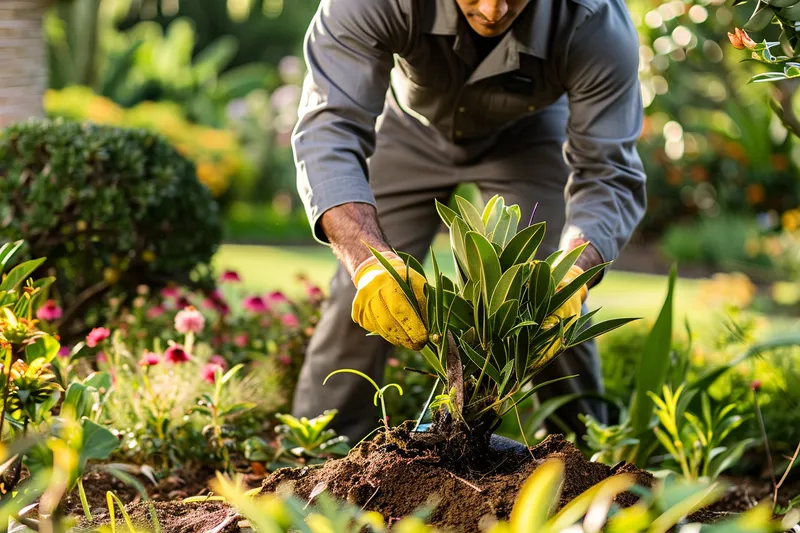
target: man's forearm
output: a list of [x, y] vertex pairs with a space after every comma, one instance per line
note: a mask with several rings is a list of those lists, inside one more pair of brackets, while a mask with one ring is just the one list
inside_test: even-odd
[[[585, 271], [593, 267], [602, 263], [603, 261], [597, 249], [590, 243], [583, 251], [576, 261], [576, 265]], [[585, 239], [576, 238], [569, 243], [569, 250], [573, 249], [587, 242]], [[587, 287], [590, 288], [597, 284], [600, 275], [596, 275], [587, 283]]]
[[330, 242], [333, 252], [352, 276], [358, 266], [372, 255], [365, 243], [381, 252], [392, 251], [381, 229], [378, 221], [376, 209], [372, 205], [364, 203], [348, 203], [330, 209], [324, 213], [320, 221], [321, 227]]

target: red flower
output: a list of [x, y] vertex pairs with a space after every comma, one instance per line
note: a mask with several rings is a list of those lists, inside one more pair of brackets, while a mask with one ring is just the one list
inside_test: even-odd
[[60, 319], [62, 316], [63, 312], [62, 308], [58, 306], [54, 300], [50, 299], [36, 311], [36, 315], [39, 320], [46, 321], [52, 321]]
[[227, 270], [221, 275], [220, 280], [223, 282], [231, 282], [235, 283], [241, 281], [239, 274], [235, 271], [231, 270]]
[[274, 291], [267, 296], [268, 300], [273, 303], [279, 304], [288, 302], [288, 298], [280, 291]]
[[174, 364], [178, 364], [183, 363], [189, 361], [190, 356], [184, 349], [182, 345], [177, 344], [173, 344], [164, 352], [164, 356], [166, 360]]
[[87, 336], [86, 339], [86, 343], [88, 347], [93, 348], [106, 339], [110, 336], [110, 330], [106, 328], [101, 327], [99, 328], [93, 328]]
[[159, 363], [160, 361], [158, 354], [150, 351], [145, 351], [142, 357], [139, 362], [139, 366], [147, 367], [155, 365]]
[[71, 349], [67, 346], [61, 346], [57, 354], [60, 357], [69, 357], [71, 352]]
[[183, 309], [191, 306], [191, 302], [184, 296], [180, 296], [176, 301], [176, 308], [179, 309]]
[[215, 364], [219, 366], [224, 370], [227, 368], [227, 362], [221, 355], [215, 354], [210, 357], [209, 360], [210, 363]]
[[320, 287], [313, 285], [308, 285], [306, 288], [306, 292], [309, 297], [314, 300], [319, 300], [323, 298], [323, 293]]
[[161, 294], [163, 298], [167, 299], [170, 298], [175, 298], [179, 296], [180, 290], [176, 287], [166, 287], [161, 290]]
[[215, 383], [217, 369], [224, 372], [224, 368], [217, 364], [213, 363], [209, 363], [202, 368], [201, 373], [204, 380], [212, 384]]
[[751, 383], [750, 387], [753, 391], [757, 391], [756, 392], [760, 390], [762, 386], [762, 382], [759, 380], [755, 380]]
[[243, 307], [249, 311], [258, 314], [267, 312], [270, 309], [266, 302], [262, 297], [258, 296], [252, 296], [247, 298], [243, 302]]

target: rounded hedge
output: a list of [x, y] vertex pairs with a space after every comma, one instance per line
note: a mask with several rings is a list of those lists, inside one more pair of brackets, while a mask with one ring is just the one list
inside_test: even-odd
[[0, 133], [0, 240], [26, 240], [30, 256], [47, 258], [46, 264], [58, 279], [54, 289], [66, 310], [61, 334], [69, 321], [81, 318], [82, 329], [89, 326], [82, 319], [96, 298], [111, 291], [132, 295], [139, 284], [162, 286], [171, 281], [196, 285], [210, 281], [210, 261], [222, 237], [221, 222], [217, 206], [209, 190], [198, 181], [193, 164], [181, 155], [161, 136], [141, 130], [123, 129], [87, 123], [42, 119], [13, 124]]

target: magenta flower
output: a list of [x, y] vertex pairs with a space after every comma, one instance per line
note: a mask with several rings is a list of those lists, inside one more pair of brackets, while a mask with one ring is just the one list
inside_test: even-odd
[[247, 298], [243, 302], [243, 307], [249, 311], [253, 313], [264, 313], [268, 311], [269, 307], [266, 302], [262, 297], [258, 296], [252, 296]]
[[307, 296], [312, 299], [317, 300], [322, 299], [324, 295], [320, 287], [313, 285], [307, 285], [306, 290]]
[[274, 291], [268, 295], [268, 301], [277, 304], [284, 303], [288, 302], [288, 298], [280, 291]]
[[164, 307], [160, 305], [156, 305], [147, 310], [146, 317], [151, 320], [155, 319], [163, 315], [166, 311]]
[[61, 346], [57, 354], [60, 357], [69, 357], [71, 352], [71, 349], [67, 346]]
[[215, 364], [219, 366], [224, 370], [227, 368], [227, 362], [221, 355], [215, 354], [216, 355], [212, 355], [209, 359], [209, 363]]
[[62, 308], [58, 306], [54, 300], [49, 299], [37, 310], [36, 315], [39, 320], [46, 321], [52, 321], [60, 319], [62, 316], [63, 312]]
[[138, 364], [143, 367], [147, 367], [155, 365], [159, 363], [160, 361], [159, 355], [153, 352], [146, 350], [143, 354]]
[[106, 328], [100, 327], [98, 328], [93, 328], [87, 336], [86, 339], [86, 343], [88, 347], [93, 348], [97, 346], [101, 342], [107, 339], [110, 335], [110, 330]]
[[245, 333], [240, 333], [235, 335], [233, 341], [236, 346], [242, 348], [246, 347], [249, 343], [249, 336]]
[[184, 296], [180, 296], [176, 301], [175, 305], [177, 309], [183, 309], [188, 307], [191, 306], [191, 302]]
[[164, 356], [166, 360], [174, 364], [178, 364], [183, 363], [189, 361], [190, 356], [184, 349], [182, 345], [178, 344], [173, 344], [164, 352]]
[[176, 314], [174, 321], [175, 328], [179, 333], [186, 334], [190, 332], [197, 334], [201, 333], [203, 331], [205, 324], [205, 319], [201, 313], [192, 306], [188, 306]]
[[101, 350], [96, 356], [96, 361], [99, 363], [106, 363], [108, 360], [108, 358], [104, 351], [103, 353]]
[[287, 313], [281, 316], [281, 321], [284, 326], [292, 328], [297, 328], [300, 324], [297, 316], [291, 313]]
[[180, 290], [176, 287], [166, 287], [161, 290], [161, 296], [166, 299], [175, 298], [179, 297]]
[[223, 371], [224, 369], [218, 365], [214, 363], [209, 363], [202, 368], [201, 373], [204, 380], [212, 384], [215, 383], [217, 369]]
[[221, 275], [220, 280], [223, 282], [230, 282], [235, 283], [241, 281], [239, 274], [235, 271], [231, 270], [227, 270]]
[[285, 366], [290, 366], [291, 364], [291, 359], [288, 355], [284, 354], [281, 354], [278, 359], [280, 363], [284, 365]]

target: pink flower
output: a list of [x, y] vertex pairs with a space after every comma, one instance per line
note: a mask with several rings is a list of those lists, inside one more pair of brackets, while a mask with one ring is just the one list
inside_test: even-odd
[[297, 316], [291, 313], [287, 313], [281, 316], [281, 321], [283, 325], [292, 328], [297, 328], [300, 324]]
[[285, 366], [290, 366], [291, 364], [291, 359], [288, 355], [284, 354], [281, 354], [278, 359], [280, 363], [284, 365]]
[[270, 309], [267, 304], [263, 298], [259, 296], [250, 296], [243, 301], [243, 307], [249, 311], [255, 313], [262, 313], [266, 312]]
[[93, 348], [106, 339], [110, 336], [110, 330], [106, 328], [101, 327], [99, 328], [93, 328], [87, 336], [86, 339], [86, 343], [88, 347]]
[[227, 270], [221, 275], [220, 280], [223, 282], [231, 282], [235, 283], [241, 281], [239, 274], [235, 271], [231, 270]]
[[180, 290], [176, 287], [166, 287], [161, 290], [161, 294], [163, 298], [167, 299], [171, 298], [175, 298], [179, 296]]
[[217, 369], [224, 371], [222, 367], [217, 364], [213, 363], [209, 363], [202, 368], [201, 373], [204, 380], [212, 384], [215, 383]]
[[155, 365], [159, 363], [160, 361], [159, 355], [153, 352], [149, 351], [145, 351], [142, 357], [139, 362], [139, 366], [147, 367]]
[[71, 353], [71, 349], [67, 346], [61, 346], [57, 354], [60, 357], [69, 357]]
[[36, 315], [39, 320], [46, 321], [52, 321], [60, 319], [62, 316], [63, 312], [62, 308], [58, 306], [54, 300], [50, 299], [36, 311]]
[[172, 344], [164, 353], [165, 359], [170, 362], [176, 364], [183, 363], [189, 361], [190, 357], [188, 353], [184, 349], [182, 345], [178, 344]]
[[108, 358], [104, 351], [103, 353], [101, 350], [96, 356], [96, 361], [99, 363], [106, 363], [108, 360]]
[[267, 298], [270, 302], [278, 304], [288, 302], [288, 298], [280, 291], [276, 291], [269, 294]]
[[235, 335], [233, 341], [236, 346], [242, 348], [246, 347], [249, 343], [249, 336], [245, 333], [240, 333]]
[[164, 307], [160, 305], [156, 305], [147, 310], [146, 317], [149, 319], [155, 319], [163, 315], [166, 311]]
[[387, 359], [387, 364], [391, 367], [398, 367], [400, 366], [400, 362], [397, 358], [393, 357], [391, 357]]
[[227, 368], [227, 362], [221, 355], [215, 354], [216, 355], [212, 355], [209, 359], [209, 363], [219, 365], [223, 370]]
[[205, 324], [205, 319], [201, 313], [191, 306], [190, 305], [176, 314], [174, 321], [175, 328], [179, 333], [186, 334], [190, 332], [197, 334], [201, 333], [203, 331]]
[[756, 391], [756, 392], [760, 390], [762, 386], [762, 384], [761, 380], [755, 380], [750, 384], [750, 388], [754, 391]]
[[309, 298], [316, 300], [323, 298], [323, 293], [320, 287], [313, 285], [308, 285], [306, 288], [306, 292]]

